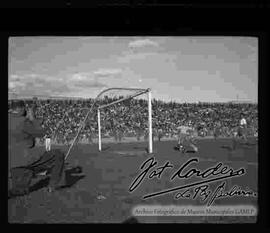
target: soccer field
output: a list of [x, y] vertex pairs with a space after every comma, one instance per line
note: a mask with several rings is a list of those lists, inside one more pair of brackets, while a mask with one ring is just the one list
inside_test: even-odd
[[[153, 145], [154, 153], [150, 155], [146, 153], [147, 142], [109, 143], [103, 145], [103, 151], [99, 152], [96, 144], [91, 145], [87, 144], [74, 146], [67, 160], [71, 165], [83, 167], [83, 175], [78, 176], [67, 176], [67, 185], [54, 193], [48, 194], [44, 189], [49, 179], [39, 179], [33, 186], [32, 191], [28, 196], [14, 197], [8, 200], [9, 221], [21, 223], [119, 223], [131, 216], [132, 207], [140, 204], [145, 205], [151, 204], [160, 205], [202, 205], [200, 198], [192, 199], [182, 198], [175, 200], [175, 192], [146, 199], [142, 199], [145, 195], [174, 187], [181, 186], [203, 180], [199, 177], [191, 177], [187, 179], [178, 179], [170, 180], [171, 175], [182, 165], [191, 158], [198, 158], [199, 162], [191, 164], [190, 168], [196, 168], [202, 171], [213, 166], [220, 162], [234, 169], [244, 168], [246, 172], [244, 175], [227, 180], [226, 190], [237, 184], [244, 189], [247, 187], [257, 193], [258, 165], [257, 160], [258, 155], [257, 142], [254, 138], [249, 138], [249, 145], [239, 142], [235, 150], [231, 150], [232, 144], [231, 139], [206, 139], [198, 140], [199, 153], [184, 153], [174, 150], [177, 141], [155, 141]], [[178, 216], [139, 216], [138, 220], [143, 223], [160, 223], [164, 222], [171, 223], [210, 222], [256, 222], [256, 217], [224, 217]], [[152, 156], [157, 162], [156, 167], [164, 165], [167, 160], [173, 164], [173, 168], [165, 170], [160, 178], [146, 179], [133, 192], [129, 192], [129, 188], [136, 177], [142, 172], [140, 168], [143, 163]], [[234, 205], [247, 204], [257, 206], [257, 198], [252, 196], [238, 196], [227, 198], [217, 199], [214, 205]], [[218, 181], [209, 184], [209, 189], [214, 189], [223, 181]], [[67, 151], [67, 146], [52, 146], [52, 149], [57, 148]], [[36, 153], [42, 153], [45, 149], [39, 146]]]

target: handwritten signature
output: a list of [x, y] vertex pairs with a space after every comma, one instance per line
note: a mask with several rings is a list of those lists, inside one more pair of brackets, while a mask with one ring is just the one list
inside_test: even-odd
[[[257, 194], [250, 190], [243, 190], [237, 185], [233, 186], [231, 190], [225, 191], [226, 184], [226, 180], [231, 179], [235, 177], [239, 177], [247, 173], [244, 167], [237, 170], [235, 170], [220, 162], [213, 166], [203, 171], [196, 168], [188, 168], [193, 163], [198, 163], [200, 159], [196, 158], [191, 158], [186, 162], [178, 169], [174, 172], [170, 178], [171, 182], [175, 179], [188, 179], [191, 177], [198, 177], [202, 179], [196, 182], [190, 183], [185, 185], [163, 190], [145, 195], [142, 199], [146, 199], [178, 191], [174, 198], [176, 199], [183, 198], [190, 198], [195, 199], [201, 197], [203, 202], [204, 201], [208, 200], [208, 206], [213, 204], [216, 199], [220, 198], [236, 196], [256, 196]], [[134, 180], [129, 188], [129, 192], [135, 191], [142, 183], [146, 178], [151, 179], [155, 178], [160, 179], [165, 170], [174, 168], [174, 165], [169, 162], [171, 161], [166, 161], [164, 165], [157, 167], [157, 162], [154, 157], [151, 157], [142, 164], [140, 168], [142, 170], [140, 174]], [[219, 181], [223, 181], [214, 191], [210, 190], [208, 184], [211, 183], [217, 182]]]

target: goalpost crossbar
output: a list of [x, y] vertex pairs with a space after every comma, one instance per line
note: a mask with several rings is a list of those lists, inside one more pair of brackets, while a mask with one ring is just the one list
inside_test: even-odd
[[100, 106], [99, 109], [102, 109], [110, 106], [124, 101], [127, 100], [134, 98], [145, 93], [149, 92], [151, 90], [149, 89], [141, 89], [141, 92], [135, 94], [125, 98], [120, 99], [105, 105]]

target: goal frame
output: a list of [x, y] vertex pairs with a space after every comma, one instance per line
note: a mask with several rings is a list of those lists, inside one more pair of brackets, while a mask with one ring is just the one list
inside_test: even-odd
[[[101, 119], [100, 114], [101, 110], [111, 106], [129, 99], [135, 98], [136, 97], [147, 93], [148, 95], [148, 152], [149, 154], [153, 153], [153, 149], [152, 130], [152, 103], [151, 98], [152, 100], [151, 93], [151, 89], [149, 88], [145, 89], [127, 88], [116, 88], [114, 89], [125, 90], [129, 90], [138, 91], [137, 93], [122, 99], [114, 101], [108, 104], [103, 105], [98, 107], [97, 111], [98, 129], [98, 149], [100, 153], [102, 151], [102, 147], [101, 124]], [[103, 92], [111, 90], [109, 89], [107, 89]]]
[[[84, 128], [86, 124], [85, 124], [90, 114], [93, 113], [93, 109], [97, 104], [97, 102], [103, 94], [111, 90], [124, 90], [137, 91], [137, 93], [113, 102], [112, 103], [101, 106], [98, 107], [98, 119], [99, 123], [98, 124], [99, 130], [98, 128], [99, 134], [99, 151], [101, 151], [101, 135], [100, 114], [100, 110], [103, 108], [108, 107], [111, 105], [130, 99], [135, 98], [135, 97], [143, 94], [148, 93], [148, 124], [149, 138], [148, 136], [149, 143], [148, 154], [153, 153], [152, 132], [152, 110], [151, 93], [151, 89], [149, 88], [145, 89], [137, 88], [109, 88], [100, 92], [94, 100], [94, 101], [91, 107], [85, 109], [88, 109], [87, 113], [83, 120], [81, 121], [80, 126], [65, 155], [65, 160], [67, 160], [67, 156], [68, 157], [80, 134]], [[9, 93], [8, 99], [16, 99], [20, 97], [14, 92], [9, 92], [8, 95]], [[57, 98], [71, 98], [76, 99], [80, 97], [55, 96], [56, 99]], [[51, 96], [49, 96], [35, 95], [31, 95], [31, 97], [46, 97], [55, 98]], [[57, 123], [57, 129], [62, 121], [63, 121], [64, 115], [61, 120]]]

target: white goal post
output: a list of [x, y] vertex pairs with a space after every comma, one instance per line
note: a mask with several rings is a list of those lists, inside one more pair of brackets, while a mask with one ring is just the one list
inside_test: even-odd
[[[128, 90], [137, 92], [127, 97], [117, 100], [105, 105], [99, 106], [97, 110], [98, 130], [98, 145], [99, 151], [102, 151], [102, 144], [101, 127], [101, 122], [100, 111], [103, 109], [111, 106], [129, 99], [131, 99], [144, 94], [147, 93], [148, 95], [148, 142], [148, 153], [153, 153], [153, 149], [152, 132], [152, 113], [151, 90], [150, 88], [146, 89], [126, 88], [116, 88], [114, 89], [124, 90]], [[112, 89], [108, 89], [106, 90], [110, 90]]]

